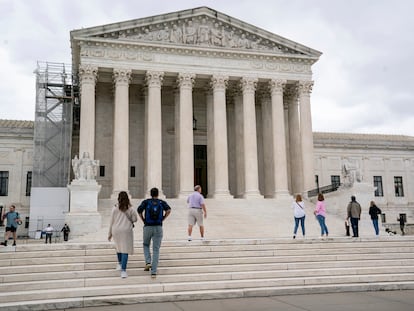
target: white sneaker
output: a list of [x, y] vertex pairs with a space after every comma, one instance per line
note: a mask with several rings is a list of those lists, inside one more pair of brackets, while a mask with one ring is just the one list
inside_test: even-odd
[[190, 236], [188, 236], [188, 241], [192, 241], [192, 237]]
[[201, 241], [205, 241], [205, 237], [201, 237]]
[[116, 270], [119, 271], [121, 270], [121, 264], [118, 263], [116, 266]]
[[127, 272], [125, 271], [121, 271], [121, 278], [127, 278], [128, 276]]

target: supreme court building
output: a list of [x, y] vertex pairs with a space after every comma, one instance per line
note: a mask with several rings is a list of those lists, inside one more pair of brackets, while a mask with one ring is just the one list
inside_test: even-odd
[[204, 193], [213, 198], [236, 198], [281, 197], [315, 188], [313, 142], [310, 99], [313, 84], [311, 66], [320, 58], [320, 52], [206, 7], [72, 31], [71, 38], [73, 69], [79, 78], [80, 96], [80, 135], [73, 135], [73, 154], [89, 153], [90, 157], [101, 161], [97, 181], [102, 187], [100, 198], [114, 197], [119, 191], [126, 190], [135, 198], [145, 197], [151, 187], [158, 187], [166, 197], [184, 197], [193, 191], [194, 184], [201, 184]]

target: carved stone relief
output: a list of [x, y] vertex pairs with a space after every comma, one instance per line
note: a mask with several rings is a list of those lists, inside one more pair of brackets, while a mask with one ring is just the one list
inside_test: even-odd
[[139, 41], [146, 41], [165, 42], [177, 44], [205, 46], [210, 47], [222, 47], [234, 49], [260, 50], [271, 51], [278, 53], [301, 54], [301, 53], [265, 38], [261, 37], [254, 33], [249, 32], [220, 21], [205, 16], [203, 17], [167, 22], [139, 27], [126, 31], [121, 31], [103, 34], [100, 37], [115, 39]]

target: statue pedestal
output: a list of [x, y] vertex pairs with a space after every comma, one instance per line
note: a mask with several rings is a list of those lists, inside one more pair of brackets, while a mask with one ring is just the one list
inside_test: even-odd
[[330, 212], [339, 216], [343, 216], [344, 220], [347, 216], [347, 206], [351, 200], [351, 196], [355, 196], [357, 201], [361, 206], [363, 215], [368, 212], [371, 200], [374, 200], [374, 194], [375, 188], [372, 184], [361, 182], [356, 182], [350, 187], [340, 187], [337, 192], [334, 198], [332, 198], [331, 205], [332, 205], [329, 209]]
[[69, 213], [66, 214], [65, 221], [70, 227], [72, 237], [76, 237], [95, 232], [101, 228], [102, 218], [97, 209], [98, 207], [98, 195], [101, 189], [101, 185], [98, 185], [95, 180], [73, 180], [71, 184], [67, 186], [70, 194], [70, 206]]

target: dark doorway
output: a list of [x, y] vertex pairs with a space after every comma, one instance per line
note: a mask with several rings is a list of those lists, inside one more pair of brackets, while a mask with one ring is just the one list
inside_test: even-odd
[[206, 197], [208, 193], [207, 176], [207, 146], [205, 145], [194, 145], [194, 185], [200, 185], [202, 188], [202, 192], [204, 196], [205, 197]]

